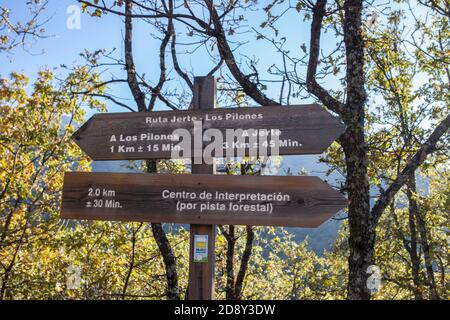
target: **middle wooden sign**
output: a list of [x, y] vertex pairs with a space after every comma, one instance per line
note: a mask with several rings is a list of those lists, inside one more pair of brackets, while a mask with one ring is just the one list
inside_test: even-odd
[[[113, 113], [94, 114], [73, 136], [76, 143], [94, 160], [126, 160], [180, 158], [184, 157], [182, 152], [175, 152], [181, 145], [183, 138], [173, 133], [177, 130], [184, 130], [190, 134], [190, 157], [196, 152], [203, 152], [208, 141], [216, 142], [214, 137], [208, 136], [208, 130], [212, 129], [223, 135], [224, 141], [219, 142], [223, 149], [223, 154], [230, 150], [236, 154], [239, 148], [245, 155], [249, 155], [249, 142], [258, 141], [258, 154], [261, 155], [260, 148], [267, 148], [265, 155], [318, 154], [324, 152], [327, 147], [344, 132], [345, 127], [339, 120], [317, 104], [308, 105], [232, 108], [223, 108], [208, 110], [197, 110]], [[276, 140], [278, 146], [276, 154], [270, 148]], [[234, 135], [229, 139], [227, 135], [229, 130], [234, 130]], [[217, 157], [222, 156], [213, 151], [212, 156]], [[257, 140], [250, 140], [251, 136], [257, 136]]]

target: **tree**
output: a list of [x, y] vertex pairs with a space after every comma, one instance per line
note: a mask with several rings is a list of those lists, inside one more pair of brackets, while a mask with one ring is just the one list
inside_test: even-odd
[[[442, 88], [449, 81], [445, 77], [448, 66], [441, 64], [439, 56], [425, 64], [422, 57], [435, 53], [445, 56], [441, 50], [447, 50], [442, 44], [442, 32], [447, 32], [439, 25], [446, 21], [432, 13], [430, 26], [421, 22], [410, 8], [407, 12], [411, 13], [417, 28], [409, 35], [406, 26], [402, 22], [405, 18], [401, 10], [393, 12], [389, 19], [385, 30], [369, 40], [372, 44], [368, 50], [373, 66], [368, 84], [374, 92], [383, 97], [385, 105], [377, 106], [380, 113], [377, 117], [376, 123], [386, 127], [373, 136], [372, 158], [374, 162], [371, 166], [376, 173], [377, 183], [371, 182], [384, 191], [379, 181], [392, 181], [401, 166], [405, 165], [405, 160], [412, 156], [419, 149], [418, 141], [429, 132], [423, 128], [423, 123], [442, 120], [442, 115], [448, 114], [448, 91]], [[409, 209], [409, 231], [405, 233], [402, 229], [394, 207], [389, 210], [399, 227], [397, 231], [410, 258], [416, 299], [423, 299], [421, 273], [422, 265], [426, 266], [426, 278], [430, 291], [429, 297], [439, 299], [432, 263], [432, 255], [429, 244], [429, 231], [425, 221], [424, 213], [418, 202], [419, 190], [416, 183], [416, 174], [421, 175], [423, 168], [432, 167], [437, 171], [441, 164], [448, 160], [448, 150], [444, 141], [441, 148], [437, 148], [433, 156], [419, 170], [411, 172], [405, 186]], [[415, 89], [414, 84], [420, 81], [423, 73], [427, 73], [428, 83]], [[390, 167], [386, 158], [397, 164], [396, 168]], [[429, 36], [436, 31], [439, 36]], [[433, 175], [427, 170], [427, 178]], [[423, 252], [424, 262], [419, 256]], [[417, 45], [420, 40], [421, 46]], [[436, 42], [441, 44], [436, 46]]]
[[[404, 154], [398, 172], [382, 191], [373, 207], [370, 206], [369, 159], [368, 133], [366, 126], [368, 113], [367, 88], [365, 75], [368, 67], [367, 51], [368, 39], [362, 19], [365, 10], [369, 10], [373, 4], [360, 1], [340, 1], [329, 3], [325, 0], [312, 1], [299, 1], [294, 8], [283, 1], [276, 1], [261, 9], [267, 14], [267, 20], [261, 24], [261, 29], [268, 28], [276, 34], [270, 42], [280, 56], [282, 63], [269, 69], [268, 74], [279, 78], [267, 80], [257, 66], [257, 59], [247, 58], [237, 58], [239, 48], [243, 43], [236, 35], [237, 31], [244, 32], [245, 13], [257, 6], [256, 2], [226, 1], [215, 2], [208, 0], [197, 2], [185, 1], [181, 3], [170, 1], [130, 1], [107, 3], [80, 1], [87, 10], [99, 10], [104, 14], [113, 14], [125, 18], [125, 62], [117, 62], [127, 69], [127, 80], [113, 80], [117, 82], [125, 81], [130, 88], [138, 110], [153, 110], [157, 100], [169, 108], [179, 105], [172, 100], [185, 101], [186, 95], [192, 88], [192, 78], [180, 65], [177, 50], [177, 37], [184, 33], [186, 42], [195, 48], [191, 53], [203, 48], [202, 54], [211, 58], [211, 73], [221, 72], [224, 87], [246, 95], [245, 102], [252, 100], [261, 105], [276, 105], [293, 97], [300, 97], [306, 93], [310, 94], [326, 107], [340, 116], [348, 128], [339, 140], [344, 156], [344, 171], [346, 175], [346, 182], [343, 190], [348, 194], [349, 202], [348, 214], [349, 224], [349, 259], [348, 299], [370, 299], [370, 291], [367, 287], [367, 268], [375, 263], [376, 228], [383, 214], [400, 190], [423, 163], [428, 155], [436, 151], [440, 139], [447, 134], [450, 123], [450, 116], [447, 112], [428, 134], [426, 140], [421, 137], [414, 154]], [[159, 51], [160, 63], [160, 76], [155, 85], [150, 85], [143, 72], [138, 73], [132, 60], [132, 38], [130, 32], [133, 20], [143, 20], [157, 33], [161, 34]], [[282, 47], [287, 41], [277, 29], [286, 12], [295, 10], [311, 21], [309, 52], [306, 45], [300, 45], [300, 59]], [[186, 91], [180, 92], [169, 88], [166, 54], [169, 44], [171, 61], [174, 72], [185, 84]], [[329, 54], [321, 55], [322, 35], [329, 30], [333, 31], [338, 42]], [[327, 90], [321, 82], [334, 74], [342, 85], [339, 91]], [[169, 249], [166, 254], [169, 287], [176, 291], [176, 281], [169, 280], [175, 264], [171, 257]], [[280, 100], [270, 99], [266, 93], [267, 84], [280, 84]], [[268, 39], [261, 31], [245, 30], [256, 34], [257, 39]], [[305, 66], [306, 77], [299, 75], [298, 68], [301, 64]], [[170, 248], [167, 242], [161, 237], [165, 248]], [[276, 13], [282, 5], [281, 13]]]
[[35, 243], [48, 241], [58, 224], [60, 195], [64, 171], [87, 168], [88, 163], [86, 158], [82, 157], [75, 145], [69, 141], [75, 125], [83, 120], [84, 107], [103, 109], [103, 104], [90, 97], [79, 97], [71, 93], [74, 90], [93, 90], [101, 92], [98, 75], [88, 73], [86, 68], [78, 67], [63, 82], [55, 83], [54, 76], [49, 70], [42, 70], [33, 85], [32, 93], [27, 94], [28, 79], [24, 75], [13, 73], [9, 79], [3, 77], [0, 81], [0, 108], [2, 116], [0, 122], [0, 150], [2, 157], [0, 164], [0, 210], [2, 214], [0, 222], [0, 300], [11, 296], [12, 283], [19, 264], [23, 264], [22, 254]]
[[[447, 236], [445, 231], [448, 226], [448, 209], [446, 203], [448, 185], [446, 177], [446, 169], [440, 168], [438, 173], [429, 174], [429, 194], [424, 194], [423, 188], [413, 195], [418, 211], [418, 215], [411, 206], [410, 190], [406, 188], [401, 193], [382, 218], [377, 229], [377, 237], [376, 254], [377, 264], [383, 271], [383, 285], [376, 297], [391, 299], [444, 299], [448, 296], [445, 271], [447, 260], [442, 254], [447, 250], [448, 244], [445, 240]], [[423, 246], [422, 234], [419, 230], [419, 223], [425, 227], [427, 238], [427, 247]], [[433, 282], [429, 281], [430, 274], [427, 261], [431, 256]], [[441, 192], [436, 192], [436, 188], [440, 188]], [[426, 256], [425, 251], [431, 255]]]

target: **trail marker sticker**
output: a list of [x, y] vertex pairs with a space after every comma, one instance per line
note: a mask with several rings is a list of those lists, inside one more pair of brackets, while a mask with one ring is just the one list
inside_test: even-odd
[[195, 236], [194, 234], [194, 262], [199, 263], [207, 263], [208, 261], [208, 235], [200, 235], [196, 234]]

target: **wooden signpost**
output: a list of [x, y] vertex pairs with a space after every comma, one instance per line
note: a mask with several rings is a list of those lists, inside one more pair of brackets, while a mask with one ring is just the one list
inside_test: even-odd
[[[213, 175], [215, 166], [203, 163], [198, 164], [193, 162], [191, 175], [120, 173], [66, 173], [64, 181], [61, 218], [72, 219], [162, 222], [190, 224], [190, 254], [188, 299], [214, 299], [214, 251], [216, 224], [255, 225], [301, 227], [317, 227], [347, 205], [347, 201], [343, 196], [317, 177], [291, 176], [241, 176]], [[279, 155], [321, 153], [344, 131], [344, 127], [339, 120], [317, 105], [214, 109], [216, 104], [216, 80], [212, 77], [195, 77], [194, 92], [191, 110], [185, 111], [100, 114], [94, 116], [73, 135], [78, 145], [94, 160], [131, 159], [159, 159], [173, 156], [172, 149], [179, 141], [170, 135], [179, 128], [192, 132], [198, 123], [202, 124], [201, 132], [216, 128], [223, 133], [228, 129], [257, 130], [258, 134], [279, 137]], [[192, 150], [205, 148], [203, 142]], [[235, 144], [224, 148], [236, 149]]]

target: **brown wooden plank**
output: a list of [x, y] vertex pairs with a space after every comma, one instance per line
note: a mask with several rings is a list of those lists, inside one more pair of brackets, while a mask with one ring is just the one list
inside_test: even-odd
[[[61, 218], [75, 219], [163, 222], [193, 224], [265, 225], [299, 227], [317, 227], [347, 205], [348, 200], [317, 177], [297, 176], [239, 176], [217, 175], [188, 175], [121, 173], [66, 173], [64, 182]], [[216, 191], [220, 196], [236, 194], [255, 195], [249, 197], [244, 201], [216, 199]], [[174, 195], [183, 196], [182, 192], [193, 192], [196, 198], [192, 200], [168, 197], [168, 191], [182, 193]], [[283, 201], [270, 201], [266, 195], [275, 193], [283, 196]], [[212, 193], [212, 199], [199, 199], [203, 191]], [[192, 203], [192, 209], [182, 210], [182, 203]], [[94, 208], [94, 200], [102, 200], [102, 207]], [[213, 208], [210, 204], [216, 204], [224, 208]], [[94, 196], [97, 189], [101, 190], [99, 196]], [[88, 188], [92, 188], [90, 197]], [[89, 201], [92, 207], [87, 207]], [[230, 201], [235, 205], [230, 207]], [[244, 205], [253, 205], [245, 208]]]
[[[85, 123], [74, 135], [75, 142], [94, 160], [144, 159], [159, 158], [171, 158], [171, 149], [163, 150], [163, 147], [170, 148], [179, 143], [169, 139], [175, 129], [186, 129], [193, 133], [193, 119], [203, 120], [203, 130], [214, 128], [224, 133], [226, 129], [264, 129], [268, 130], [277, 129], [281, 131], [280, 141], [285, 144], [280, 146], [280, 155], [308, 154], [320, 154], [336, 139], [344, 132], [344, 126], [337, 117], [333, 116], [319, 105], [312, 105], [227, 108], [204, 110], [164, 111], [131, 113], [106, 113], [96, 114]], [[232, 149], [237, 150], [230, 145]]]
[[[208, 224], [190, 224], [190, 238], [189, 281], [188, 293], [187, 298], [190, 300], [214, 300], [215, 256], [215, 246], [216, 226]], [[194, 110], [211, 110], [215, 108], [217, 100], [216, 81], [215, 77], [194, 77], [194, 84], [193, 97], [191, 107]], [[208, 261], [205, 263], [194, 262], [194, 242], [195, 236], [208, 236]], [[192, 174], [214, 174], [215, 170], [214, 165], [202, 164], [195, 164], [192, 160]]]

